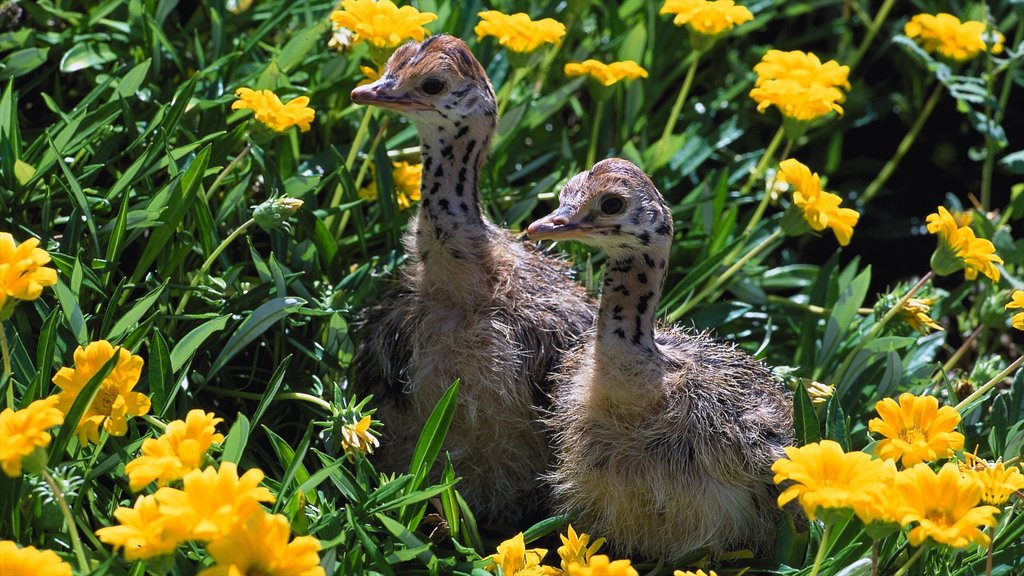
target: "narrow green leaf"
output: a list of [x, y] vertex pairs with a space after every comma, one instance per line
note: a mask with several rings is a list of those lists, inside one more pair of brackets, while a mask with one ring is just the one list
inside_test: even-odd
[[52, 370], [57, 341], [57, 329], [61, 315], [58, 309], [54, 308], [44, 322], [39, 334], [36, 355], [36, 364], [37, 370], [32, 382], [32, 398], [38, 398], [52, 376]]
[[70, 289], [59, 278], [57, 284], [53, 285], [66, 320], [70, 329], [78, 344], [83, 345], [87, 344], [89, 340], [85, 321], [81, 310], [77, 302], [77, 298], [72, 294]]
[[176, 373], [195, 353], [198, 348], [214, 333], [224, 330], [230, 319], [230, 315], [224, 315], [205, 322], [189, 332], [177, 342], [171, 354], [171, 370]]
[[106, 337], [107, 340], [115, 341], [120, 339], [125, 333], [136, 325], [150, 310], [155, 302], [157, 301], [169, 284], [170, 280], [165, 280], [162, 284], [141, 299], [117, 321]]
[[148, 58], [135, 66], [120, 78], [117, 89], [120, 96], [126, 98], [134, 96], [145, 80], [153, 59]]
[[227, 363], [232, 358], [250, 343], [277, 322], [300, 309], [307, 302], [301, 298], [290, 297], [286, 298], [276, 298], [261, 305], [248, 316], [232, 335], [215, 360], [207, 374], [207, 380], [212, 379]]
[[[282, 506], [291, 498], [290, 494], [298, 493], [288, 491], [289, 486], [301, 468], [304, 476], [308, 478], [308, 474], [302, 466], [302, 462], [309, 448], [314, 429], [314, 422], [309, 422], [303, 436], [291, 457], [287, 460], [287, 466], [284, 474], [281, 480], [279, 497], [275, 503], [273, 508], [273, 512], [279, 512]], [[283, 459], [281, 463], [286, 463]], [[306, 478], [300, 478], [301, 481]]]
[[810, 443], [814, 443], [820, 441], [820, 424], [806, 389], [803, 385], [798, 385], [794, 393], [794, 422], [797, 444], [802, 446]]
[[148, 381], [154, 414], [164, 414], [168, 399], [167, 390], [174, 385], [170, 354], [167, 344], [159, 330], [153, 332], [149, 346], [148, 371]]
[[285, 375], [292, 357], [289, 353], [279, 364], [272, 376], [262, 395], [260, 402], [252, 417], [252, 427], [254, 428], [258, 426], [262, 417], [273, 401], [282, 384]]
[[249, 421], [243, 413], [239, 412], [236, 421], [232, 426], [222, 445], [223, 449], [221, 460], [223, 462], [228, 462], [239, 463], [250, 435], [250, 429]]

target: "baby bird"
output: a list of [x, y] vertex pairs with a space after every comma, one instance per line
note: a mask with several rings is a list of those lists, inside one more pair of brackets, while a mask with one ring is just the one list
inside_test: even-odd
[[542, 499], [538, 480], [550, 458], [550, 442], [537, 405], [547, 405], [548, 372], [594, 323], [596, 305], [572, 279], [567, 266], [494, 225], [482, 212], [478, 187], [480, 172], [496, 128], [497, 117], [494, 92], [485, 71], [463, 41], [445, 34], [402, 45], [389, 59], [379, 80], [353, 90], [352, 101], [396, 110], [412, 120], [419, 132], [423, 162], [420, 209], [404, 239], [408, 257], [396, 286], [366, 313], [359, 330], [361, 337], [353, 362], [353, 382], [364, 392], [373, 393], [385, 431], [378, 465], [388, 471], [405, 471], [426, 419], [453, 380], [462, 379], [458, 406], [445, 445], [461, 482], [456, 486], [482, 523], [496, 527], [514, 523], [538, 509]]
[[655, 328], [655, 316], [665, 275], [673, 229], [671, 212], [654, 184], [638, 167], [623, 159], [608, 159], [573, 177], [561, 191], [558, 210], [528, 226], [531, 239], [578, 240], [607, 252], [596, 330], [564, 363], [557, 375], [550, 423], [556, 432], [556, 463], [549, 477], [557, 510], [571, 515], [576, 528], [604, 536], [617, 553], [666, 560], [677, 559], [698, 548], [709, 547], [713, 553], [750, 549], [762, 554], [770, 548], [779, 514], [770, 466], [793, 441], [792, 407], [788, 390], [760, 363], [738, 349], [701, 334], [688, 334], [677, 326]]

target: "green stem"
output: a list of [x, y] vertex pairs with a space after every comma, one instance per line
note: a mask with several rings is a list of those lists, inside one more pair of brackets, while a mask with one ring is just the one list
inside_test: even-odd
[[877, 13], [868, 30], [867, 34], [861, 43], [852, 59], [847, 64], [851, 71], [857, 66], [866, 53], [887, 17], [896, 0], [886, 0]]
[[6, 336], [4, 323], [0, 321], [0, 354], [2, 354], [4, 373], [2, 374], [8, 378], [7, 387], [6, 391], [7, 407], [13, 410], [15, 409], [14, 398], [14, 383], [13, 374], [11, 366], [10, 355], [8, 342]]
[[[369, 123], [374, 112], [373, 106], [367, 106], [345, 161], [345, 167], [347, 171], [351, 172], [362, 143], [365, 138], [369, 128]], [[330, 210], [336, 207], [341, 203], [344, 191], [344, 187], [339, 184], [336, 188], [333, 196], [327, 208]], [[335, 225], [336, 215], [332, 214], [325, 219], [325, 225], [328, 229], [332, 229]]]
[[890, 177], [902, 159], [912, 146], [928, 118], [934, 109], [943, 91], [943, 84], [937, 81], [935, 88], [923, 107], [910, 130], [904, 137], [898, 146], [896, 151], [878, 174], [865, 190], [860, 200], [864, 203], [869, 202], [880, 190]]
[[878, 568], [879, 552], [880, 544], [877, 538], [872, 538], [871, 559], [871, 576], [878, 576]]
[[972, 393], [966, 398], [956, 405], [955, 409], [962, 414], [976, 400], [985, 394], [1011, 374], [1024, 363], [1024, 354], [1005, 369]]
[[[744, 230], [744, 235], [750, 235], [756, 226], [763, 217], [769, 203], [772, 197], [772, 192], [775, 187], [776, 179], [772, 179], [766, 187], [765, 193], [762, 197], [751, 218], [748, 222]], [[788, 155], [793, 143], [794, 142], [788, 138], [781, 154], [781, 158], [785, 159]]]
[[895, 572], [893, 576], [903, 576], [907, 571], [918, 559], [924, 552], [926, 548], [926, 545], [922, 544], [901, 568]]
[[[983, 162], [980, 193], [981, 197], [982, 211], [988, 212], [991, 205], [991, 190], [995, 156], [999, 149], [999, 145], [990, 137], [990, 130], [986, 130], [984, 135], [986, 154]], [[993, 72], [993, 66], [990, 49], [986, 44], [985, 57], [985, 75], [988, 93], [995, 96], [995, 76]], [[982, 21], [985, 27], [982, 33], [983, 37], [988, 31], [988, 24], [989, 14], [987, 2], [982, 2]], [[990, 127], [994, 120], [992, 107], [986, 99], [984, 110], [986, 121]]]
[[856, 346], [847, 355], [843, 363], [830, 380], [838, 385], [865, 343], [872, 341], [888, 322], [902, 310], [906, 303], [911, 298], [928, 282], [934, 277], [934, 272], [930, 271], [923, 277], [879, 320], [875, 324], [864, 337], [860, 338]]
[[188, 288], [182, 297], [175, 311], [176, 315], [183, 312], [193, 290], [198, 284], [200, 280], [207, 272], [213, 263], [226, 248], [230, 244], [247, 230], [251, 226], [255, 223], [254, 219], [250, 218], [222, 241], [206, 260], [198, 271], [192, 278]]
[[827, 551], [828, 547], [828, 542], [831, 528], [830, 523], [826, 522], [822, 534], [818, 550], [815, 557], [810, 576], [817, 576]]
[[664, 154], [669, 143], [669, 139], [673, 132], [676, 123], [692, 85], [701, 55], [701, 51], [694, 51], [690, 64], [678, 95], [672, 107], [670, 114], [659, 141], [657, 159], [660, 159]]
[[597, 103], [593, 119], [593, 123], [585, 168], [589, 169], [594, 164], [596, 157], [597, 142], [600, 130], [599, 130], [604, 110], [605, 100], [600, 98]]
[[973, 342], [982, 332], [984, 326], [978, 326], [964, 341], [961, 345], [947, 361], [940, 370], [935, 373], [932, 378], [932, 383], [937, 384], [944, 374], [948, 374], [959, 361], [967, 351]]
[[[311, 403], [330, 411], [331, 407], [330, 403], [318, 397], [309, 394], [297, 392], [283, 392], [275, 395], [273, 400], [296, 400]], [[221, 388], [213, 386], [205, 386], [204, 390], [214, 392], [226, 396], [239, 398], [259, 400], [263, 398], [263, 394], [245, 392]]]
[[986, 576], [992, 576], [993, 560], [994, 541], [995, 535], [993, 534], [988, 545], [986, 563]]
[[781, 125], [778, 130], [767, 147], [756, 165], [754, 170], [750, 175], [739, 192], [739, 196], [742, 197], [749, 193], [755, 182], [762, 177], [767, 166], [774, 156], [785, 135], [785, 129]]
[[766, 237], [753, 248], [747, 252], [720, 275], [706, 285], [699, 293], [668, 315], [668, 322], [674, 322], [718, 289], [734, 275], [748, 262], [757, 256], [777, 240], [783, 237], [782, 229], [776, 229], [773, 233]]
[[522, 82], [524, 75], [530, 70], [520, 67], [515, 67], [512, 72], [511, 79], [507, 80], [507, 85], [502, 87], [498, 108], [498, 119], [502, 118], [505, 111], [511, 100], [512, 93], [516, 85]]
[[214, 196], [215, 192], [222, 184], [227, 175], [235, 169], [240, 163], [250, 152], [252, 148], [251, 142], [246, 142], [245, 146], [239, 153], [220, 173], [207, 191], [203, 194], [205, 202]]
[[83, 549], [82, 544], [74, 518], [60, 489], [57, 484], [48, 471], [44, 469], [42, 472], [44, 479], [52, 491], [68, 527], [69, 534], [68, 535], [74, 549], [78, 564], [80, 574], [84, 575], [90, 572], [88, 561]]

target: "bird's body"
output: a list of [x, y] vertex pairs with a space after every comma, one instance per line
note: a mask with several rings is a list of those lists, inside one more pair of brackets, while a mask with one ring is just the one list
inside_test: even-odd
[[660, 194], [642, 171], [624, 160], [606, 160], [572, 179], [561, 192], [559, 210], [530, 226], [530, 238], [577, 239], [603, 248], [608, 254], [596, 330], [569, 358], [556, 375], [556, 391], [550, 421], [556, 435], [556, 462], [549, 478], [558, 512], [570, 514], [576, 527], [607, 537], [609, 546], [619, 553], [671, 560], [706, 546], [716, 553], [748, 548], [763, 554], [772, 543], [779, 512], [770, 467], [793, 441], [791, 400], [787, 389], [760, 363], [742, 351], [701, 334], [690, 334], [676, 327], [655, 328], [655, 317], [672, 237], [671, 215]]
[[461, 41], [449, 36], [434, 36], [421, 43], [407, 43], [391, 57], [380, 80], [353, 92], [353, 100], [399, 109], [416, 123], [420, 136], [423, 160], [420, 210], [404, 240], [408, 256], [396, 286], [368, 311], [360, 329], [362, 338], [353, 361], [354, 385], [376, 395], [379, 419], [385, 423], [379, 466], [392, 471], [406, 470], [426, 419], [454, 379], [462, 379], [456, 413], [445, 446], [462, 481], [456, 487], [483, 521], [496, 525], [514, 522], [536, 509], [541, 494], [536, 487], [550, 455], [549, 441], [536, 408], [545, 403], [548, 371], [593, 323], [595, 305], [572, 280], [565, 264], [516, 239], [483, 216], [478, 195], [478, 177], [497, 123], [493, 92], [484, 70]]

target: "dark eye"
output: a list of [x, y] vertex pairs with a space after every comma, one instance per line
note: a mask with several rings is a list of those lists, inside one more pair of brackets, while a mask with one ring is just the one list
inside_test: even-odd
[[445, 84], [442, 80], [435, 78], [428, 78], [421, 84], [420, 89], [425, 93], [429, 95], [439, 95], [445, 88]]
[[600, 206], [600, 210], [607, 215], [612, 215], [620, 213], [624, 206], [624, 202], [622, 198], [618, 196], [608, 196], [601, 201]]

